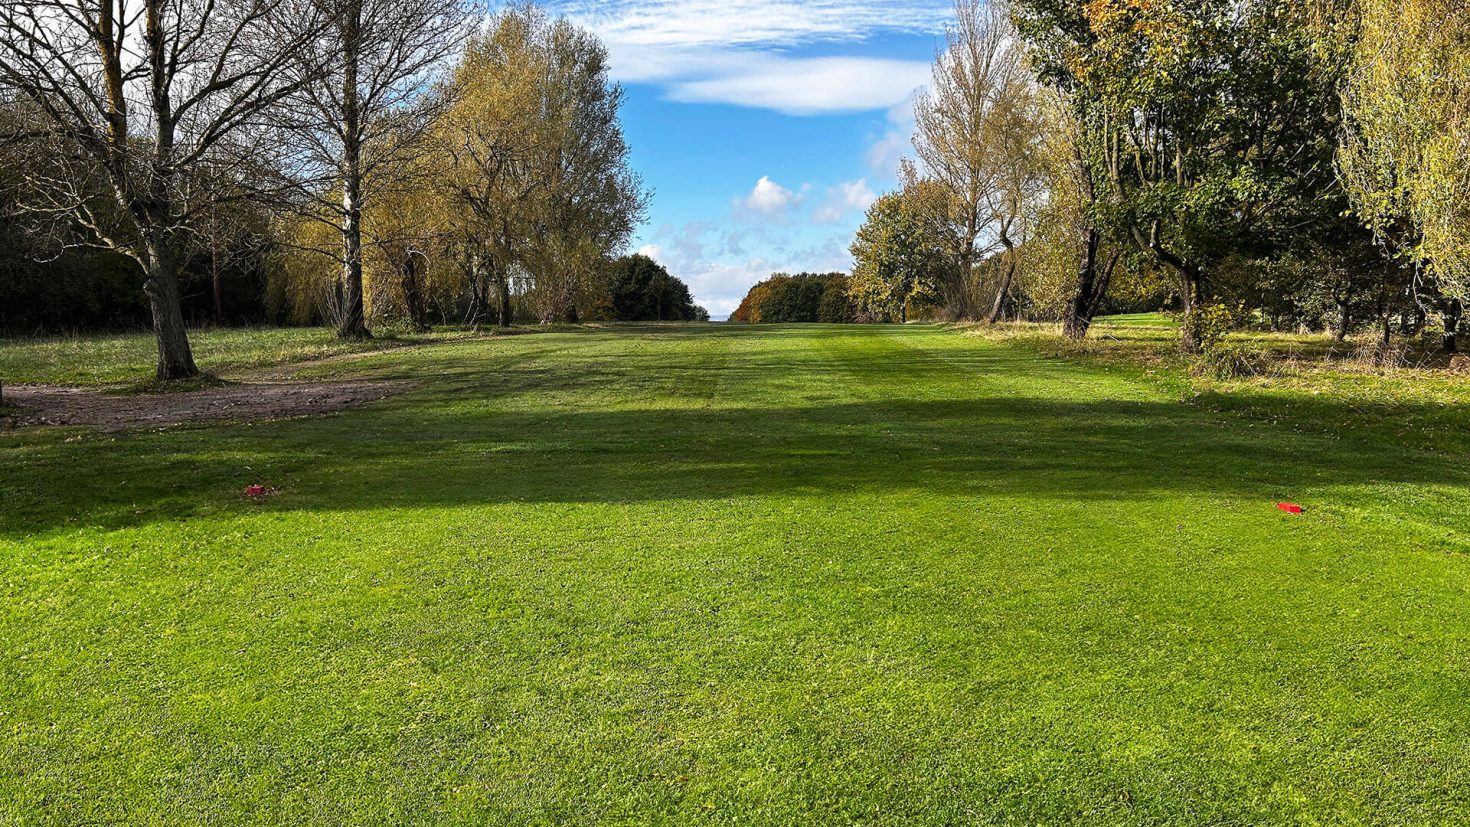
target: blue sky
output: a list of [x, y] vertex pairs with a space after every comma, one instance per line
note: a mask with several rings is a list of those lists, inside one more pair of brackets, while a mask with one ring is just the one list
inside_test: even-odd
[[633, 163], [655, 194], [648, 218], [632, 246], [654, 257], [691, 285], [696, 297], [718, 319], [732, 311], [750, 285], [774, 272], [845, 270], [851, 265], [847, 248], [871, 198], [892, 187], [898, 158], [909, 153], [913, 93], [928, 79], [929, 65], [951, 12], [951, 0], [810, 0], [801, 3], [764, 0], [562, 0], [547, 7], [598, 33], [611, 50], [613, 75], [628, 92], [622, 119], [631, 144]]

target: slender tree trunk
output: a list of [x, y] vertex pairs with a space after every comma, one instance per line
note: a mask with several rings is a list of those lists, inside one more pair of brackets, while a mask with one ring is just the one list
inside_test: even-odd
[[510, 328], [513, 324], [513, 312], [508, 274], [498, 272], [496, 281], [498, 306], [497, 319], [498, 325], [503, 328]]
[[958, 257], [958, 267], [957, 282], [951, 302], [950, 314], [956, 319], [965, 319], [972, 318], [970, 295], [970, 287], [973, 274], [974, 246], [972, 234], [971, 239], [966, 242]]
[[1443, 352], [1452, 354], [1457, 352], [1457, 335], [1463, 314], [1463, 303], [1459, 300], [1452, 300], [1445, 309], [1443, 317], [1444, 334], [1443, 339]]
[[222, 281], [218, 250], [213, 246], [218, 241], [213, 241], [211, 252], [211, 264], [214, 298], [214, 312], [216, 325], [223, 325]]
[[1333, 338], [1334, 342], [1340, 343], [1344, 341], [1351, 324], [1351, 312], [1349, 302], [1339, 299], [1337, 303], [1339, 312], [1337, 323], [1333, 331]]
[[986, 323], [994, 325], [1000, 321], [1004, 308], [1004, 304], [1012, 285], [1016, 268], [1015, 261], [1009, 261], [995, 298]]
[[992, 325], [998, 322], [1002, 313], [1006, 297], [1010, 291], [1017, 265], [1014, 246], [1008, 234], [1008, 227], [1003, 225], [999, 235], [999, 239], [1005, 251], [1006, 260], [1006, 267], [1004, 275], [996, 295], [987, 323]]
[[158, 359], [155, 376], [160, 382], [195, 377], [199, 372], [193, 358], [181, 309], [176, 263], [164, 244], [154, 243], [149, 245], [149, 253], [146, 271], [145, 292], [149, 299], [153, 330], [156, 339]]
[[430, 328], [420, 276], [420, 261], [414, 252], [409, 252], [404, 259], [401, 274], [401, 284], [410, 321], [415, 331], [420, 333], [427, 332]]
[[361, 119], [358, 83], [358, 73], [361, 45], [361, 0], [349, 0], [342, 9], [341, 32], [345, 50], [342, 92], [342, 124], [343, 156], [341, 164], [343, 265], [340, 314], [338, 333], [341, 338], [365, 338], [371, 335], [366, 325], [364, 299], [362, 249], [362, 218]]

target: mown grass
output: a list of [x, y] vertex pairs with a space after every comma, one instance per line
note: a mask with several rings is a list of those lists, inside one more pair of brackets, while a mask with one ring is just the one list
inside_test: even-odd
[[[309, 366], [307, 374], [414, 378], [417, 391], [329, 417], [112, 435], [50, 430], [0, 434], [0, 821], [19, 823], [903, 824], [1460, 823], [1470, 817], [1470, 467], [1464, 455], [1370, 429], [1333, 431], [1353, 406], [1328, 398], [1297, 412], [1313, 429], [1193, 404], [1136, 365], [1049, 358], [1027, 346], [921, 327], [712, 327], [623, 329], [450, 343]], [[279, 489], [261, 502], [239, 495], [248, 482]], [[1300, 517], [1275, 510], [1278, 499], [1306, 505]]]
[[1443, 358], [1418, 357], [1405, 364], [1384, 366], [1361, 356], [1372, 349], [1371, 337], [1335, 342], [1328, 335], [1250, 332], [1235, 333], [1229, 338], [1262, 352], [1267, 368], [1263, 375], [1223, 380], [1191, 374], [1191, 360], [1179, 353], [1177, 323], [1162, 313], [1100, 318], [1085, 342], [1072, 342], [1059, 336], [1055, 325], [1021, 324], [965, 327], [967, 335], [1020, 346], [1047, 357], [1068, 360], [1144, 379], [1171, 395], [1195, 405], [1330, 436], [1358, 430], [1372, 431], [1377, 438], [1451, 453], [1470, 450], [1470, 375], [1445, 370]]
[[[155, 341], [150, 332], [115, 334], [0, 338], [0, 380], [9, 383], [37, 383], [89, 386], [116, 385], [127, 387], [146, 387], [152, 378], [157, 357]], [[465, 330], [447, 330], [426, 334], [391, 334], [365, 340], [340, 340], [330, 328], [317, 327], [273, 328], [209, 328], [191, 331], [190, 340], [198, 366], [207, 373], [218, 373], [291, 363], [337, 355], [469, 336]]]

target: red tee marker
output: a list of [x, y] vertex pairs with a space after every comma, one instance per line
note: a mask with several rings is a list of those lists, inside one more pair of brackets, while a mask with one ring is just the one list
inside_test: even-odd
[[245, 495], [249, 497], [258, 497], [263, 496], [267, 493], [267, 489], [261, 485], [250, 485], [244, 489]]
[[1303, 510], [1302, 506], [1293, 503], [1283, 502], [1277, 503], [1277, 508], [1282, 511], [1293, 514], [1301, 514]]

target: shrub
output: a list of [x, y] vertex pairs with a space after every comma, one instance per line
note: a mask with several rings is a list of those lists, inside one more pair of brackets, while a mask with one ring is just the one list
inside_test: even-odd
[[1228, 306], [1216, 303], [1199, 305], [1183, 318], [1181, 332], [1186, 349], [1205, 353], [1221, 343], [1224, 338], [1236, 325], [1236, 315]]
[[1216, 339], [1210, 346], [1202, 350], [1195, 362], [1193, 372], [1197, 375], [1206, 376], [1218, 380], [1226, 380], [1261, 375], [1267, 372], [1270, 362], [1268, 355], [1258, 347], [1243, 342], [1227, 342]]

